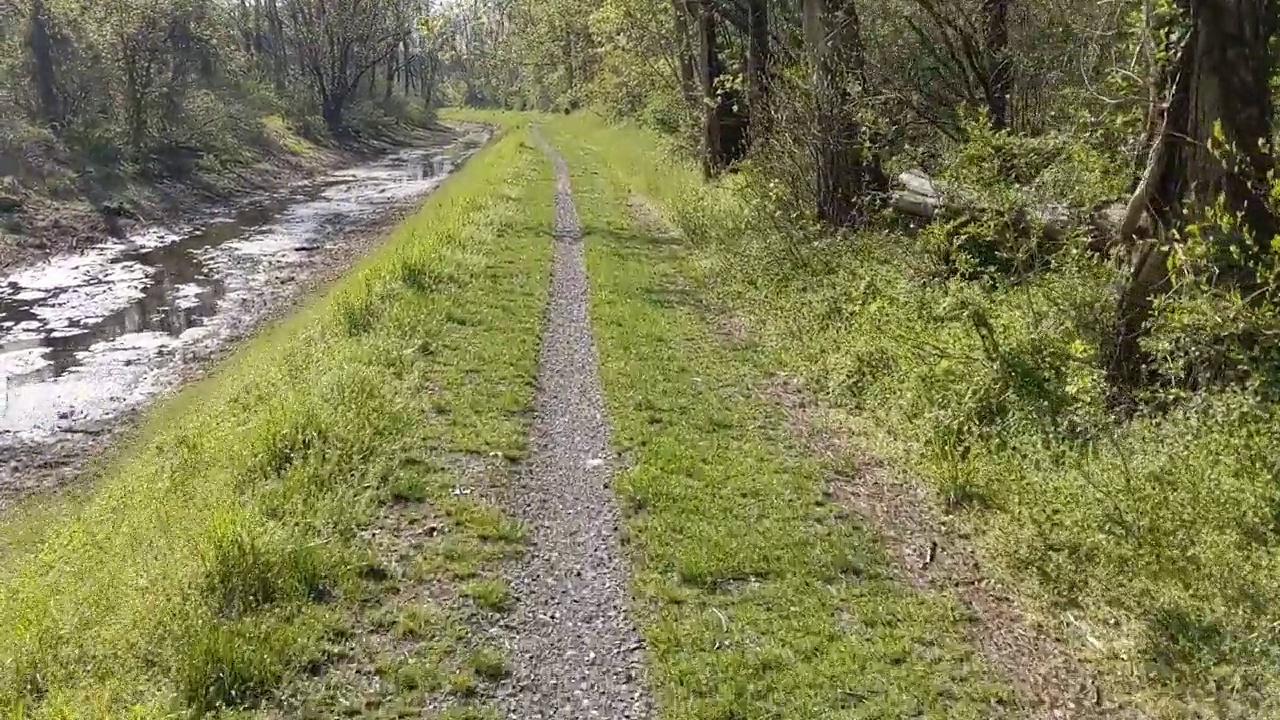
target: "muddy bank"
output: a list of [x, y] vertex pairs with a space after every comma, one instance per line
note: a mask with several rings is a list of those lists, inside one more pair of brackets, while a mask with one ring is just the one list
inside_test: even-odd
[[201, 171], [192, 167], [181, 177], [145, 177], [122, 171], [119, 167], [81, 166], [55, 148], [49, 148], [51, 155], [41, 160], [39, 173], [48, 176], [24, 189], [14, 176], [5, 175], [14, 163], [0, 157], [0, 272], [39, 262], [66, 252], [84, 250], [109, 239], [129, 236], [143, 226], [172, 225], [179, 219], [197, 215], [208, 206], [259, 193], [271, 193], [323, 173], [377, 159], [400, 148], [425, 144], [448, 128], [398, 125], [378, 135], [317, 144], [298, 138], [266, 140], [251, 151], [258, 159], [250, 163]]
[[429, 137], [424, 143], [216, 210], [185, 226], [151, 228], [11, 272], [0, 281], [0, 506], [25, 493], [57, 486], [75, 475], [87, 456], [102, 448], [142, 408], [197, 374], [232, 343], [289, 306], [307, 289], [337, 276], [374, 243], [382, 233], [485, 142], [489, 131], [477, 126], [464, 126]]

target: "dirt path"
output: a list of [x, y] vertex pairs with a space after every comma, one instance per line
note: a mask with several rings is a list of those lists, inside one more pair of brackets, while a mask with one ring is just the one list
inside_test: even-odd
[[557, 177], [555, 251], [541, 350], [530, 457], [511, 496], [514, 511], [528, 526], [531, 544], [528, 556], [509, 570], [517, 606], [499, 630], [510, 650], [513, 670], [496, 702], [505, 716], [525, 720], [587, 718], [635, 719], [652, 717], [652, 704], [644, 677], [642, 642], [628, 614], [628, 570], [619, 557], [618, 529], [620, 518], [609, 484], [608, 431], [588, 310], [588, 284], [581, 229], [572, 198], [567, 165], [539, 135], [538, 141], [553, 160]]
[[1070, 652], [1061, 633], [1036, 623], [1015, 594], [987, 571], [960, 525], [940, 510], [940, 503], [928, 489], [911, 478], [891, 471], [875, 458], [856, 449], [856, 444], [839, 430], [833, 411], [813, 399], [796, 380], [779, 376], [763, 394], [786, 412], [793, 432], [817, 456], [834, 465], [856, 459], [852, 471], [833, 475], [827, 488], [831, 496], [866, 520], [895, 560], [901, 579], [918, 590], [951, 593], [970, 617], [964, 633], [988, 664], [1010, 680], [1029, 720], [1144, 720], [1141, 710], [1126, 703], [1119, 703], [1100, 686], [1094, 672]]

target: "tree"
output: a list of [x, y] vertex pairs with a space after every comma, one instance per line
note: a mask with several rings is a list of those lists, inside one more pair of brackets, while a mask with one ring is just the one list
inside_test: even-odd
[[32, 80], [37, 92], [39, 114], [48, 122], [59, 122], [61, 118], [59, 101], [56, 92], [55, 63], [53, 55], [53, 47], [48, 28], [48, 23], [43, 0], [33, 0], [29, 22], [28, 43], [33, 71]]
[[1134, 262], [1130, 278], [1120, 297], [1108, 371], [1111, 384], [1123, 393], [1143, 382], [1145, 359], [1139, 345], [1157, 293], [1168, 286], [1171, 247], [1184, 241], [1189, 227], [1205, 218], [1208, 211], [1221, 201], [1223, 211], [1240, 221], [1228, 237], [1220, 239], [1245, 258], [1267, 252], [1280, 227], [1268, 198], [1275, 157], [1271, 149], [1273, 107], [1270, 84], [1273, 72], [1272, 43], [1276, 33], [1276, 8], [1267, 0], [1179, 0], [1182, 21], [1171, 39], [1163, 81], [1167, 93], [1161, 129], [1151, 147], [1146, 171], [1133, 198], [1121, 233], [1132, 237], [1143, 212], [1150, 215], [1158, 231], [1158, 241], [1145, 244]]
[[300, 65], [320, 103], [321, 115], [330, 129], [336, 132], [343, 129], [345, 109], [362, 81], [381, 63], [388, 62], [409, 31], [407, 26], [396, 22], [394, 3], [381, 4], [376, 0], [285, 0], [291, 31], [294, 36]]
[[725, 122], [729, 113], [726, 107], [726, 100], [720, 92], [719, 84], [723, 71], [718, 45], [718, 22], [712, 0], [697, 0], [697, 32], [699, 52], [699, 65], [702, 95], [703, 135], [703, 173], [709, 178], [727, 167], [728, 159], [724, 144]]
[[748, 44], [746, 68], [748, 108], [751, 135], [753, 139], [762, 138], [768, 134], [767, 119], [768, 72], [771, 59], [771, 40], [769, 28], [768, 0], [747, 0], [748, 30]]
[[700, 94], [698, 88], [699, 83], [695, 78], [695, 66], [689, 19], [698, 17], [698, 0], [672, 0], [673, 29], [677, 39], [677, 57], [678, 77], [683, 96], [691, 107], [698, 107]]
[[859, 21], [854, 0], [803, 0], [804, 34], [812, 68], [812, 90], [815, 104], [816, 132], [814, 147], [817, 216], [821, 220], [838, 226], [853, 227], [863, 223], [871, 191], [881, 184], [868, 145], [867, 129], [857, 116], [858, 96], [864, 86], [864, 58]]
[[986, 21], [985, 49], [989, 68], [985, 89], [992, 127], [998, 131], [1012, 128], [1012, 110], [1010, 102], [1010, 96], [1012, 89], [1012, 59], [1009, 51], [1008, 6], [1009, 0], [983, 0], [983, 8]]

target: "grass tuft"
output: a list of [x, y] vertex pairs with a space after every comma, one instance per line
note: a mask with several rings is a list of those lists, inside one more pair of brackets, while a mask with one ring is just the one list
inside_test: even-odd
[[475, 696], [479, 690], [475, 673], [471, 668], [465, 668], [456, 672], [450, 677], [448, 685], [451, 693], [459, 697], [467, 698]]
[[194, 629], [182, 660], [179, 689], [183, 701], [193, 712], [202, 713], [221, 708], [243, 707], [261, 698], [281, 684], [308, 648], [301, 645], [287, 624], [274, 622], [213, 620]]
[[513, 599], [506, 581], [498, 578], [480, 579], [469, 581], [461, 587], [460, 594], [474, 602], [480, 609], [496, 612], [504, 612], [510, 608]]
[[218, 521], [205, 543], [204, 573], [200, 593], [210, 600], [218, 613], [228, 617], [237, 617], [277, 602], [303, 600], [319, 601], [330, 597], [333, 573], [322, 545], [291, 546], [264, 534], [262, 530], [247, 528], [243, 521]]
[[423, 639], [441, 631], [446, 627], [449, 621], [446, 613], [443, 608], [430, 601], [422, 603], [415, 603], [403, 609], [395, 623], [395, 636], [404, 639]]
[[502, 651], [494, 648], [478, 648], [471, 653], [468, 660], [468, 666], [477, 676], [493, 682], [499, 681], [507, 675], [508, 669], [506, 658]]

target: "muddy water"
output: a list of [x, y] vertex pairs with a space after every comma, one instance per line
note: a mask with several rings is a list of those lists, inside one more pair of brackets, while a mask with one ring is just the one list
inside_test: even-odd
[[487, 138], [483, 130], [469, 128], [465, 134], [442, 138], [439, 144], [406, 150], [299, 185], [273, 197], [250, 200], [184, 227], [153, 229], [17, 271], [0, 280], [0, 451], [39, 452], [38, 448], [78, 434], [102, 432], [114, 420], [175, 385], [184, 367], [244, 331], [267, 314], [272, 298], [288, 296], [290, 285], [316, 271], [348, 230], [370, 222], [429, 193]]

